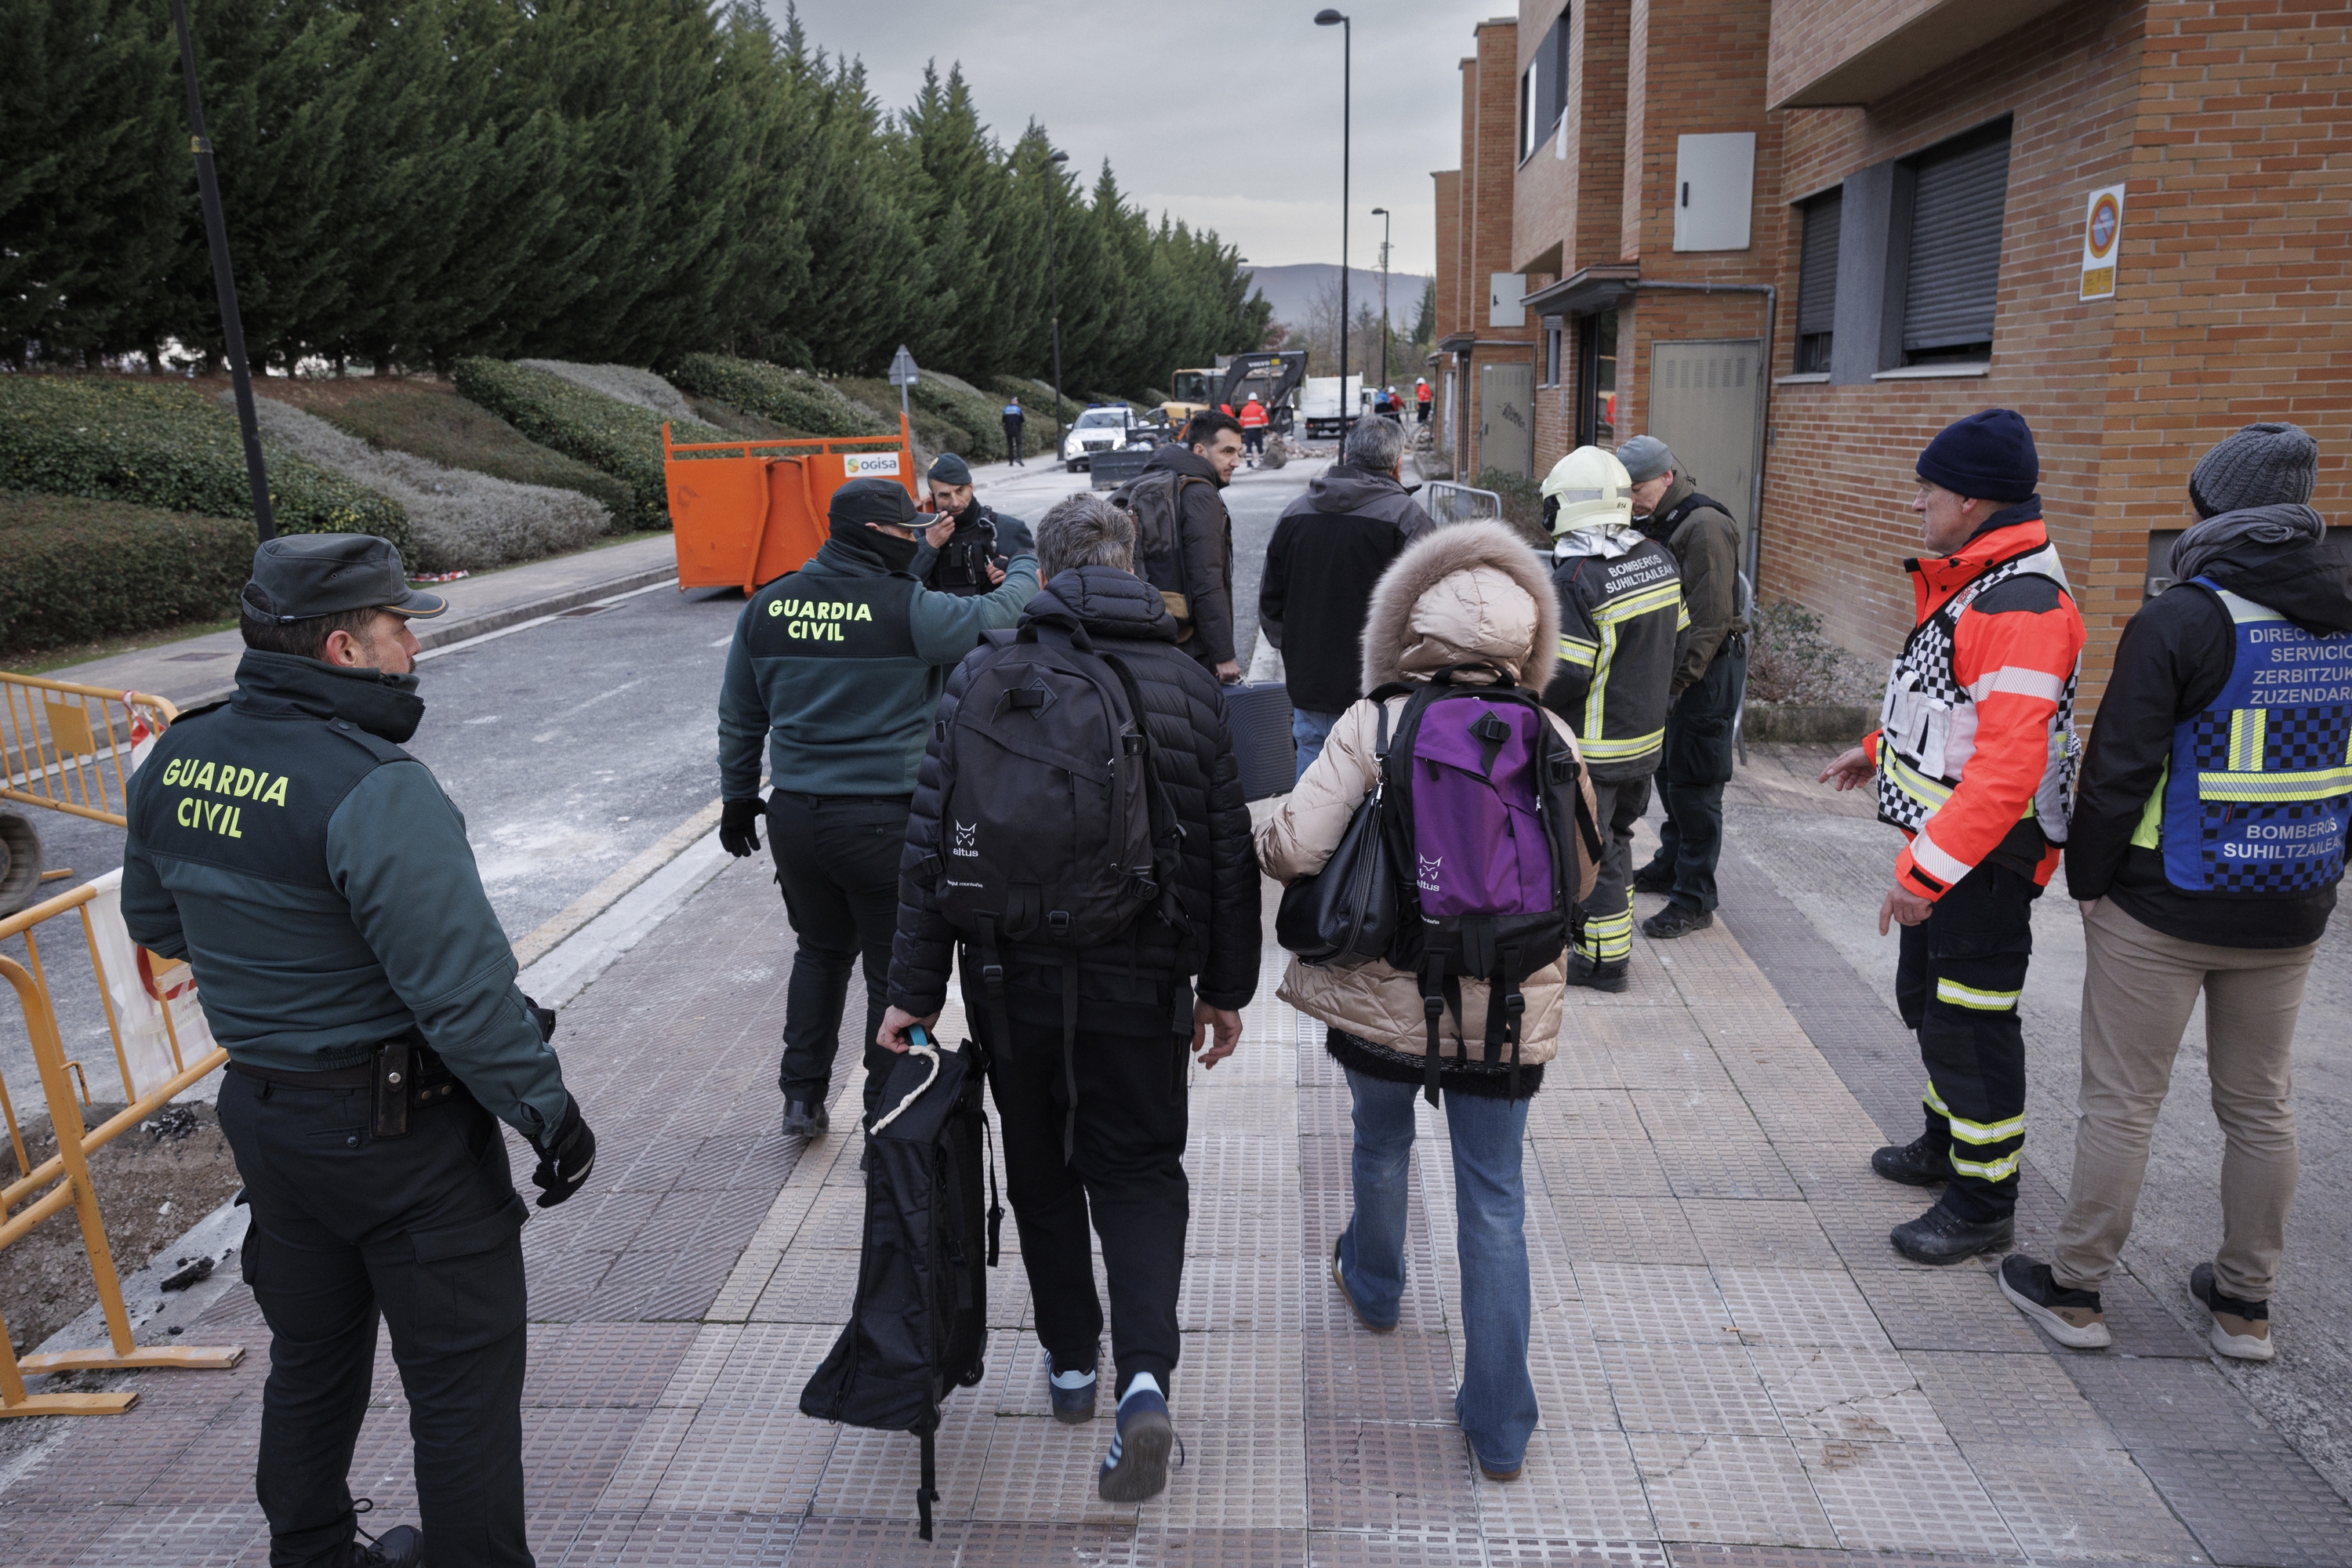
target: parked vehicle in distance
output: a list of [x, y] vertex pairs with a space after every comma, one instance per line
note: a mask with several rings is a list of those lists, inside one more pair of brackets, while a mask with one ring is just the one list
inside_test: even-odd
[[1086, 471], [1093, 453], [1137, 446], [1154, 445], [1157, 429], [1131, 406], [1121, 404], [1091, 405], [1081, 413], [1066, 436], [1061, 456], [1069, 473]]
[[[1338, 376], [1309, 376], [1303, 382], [1297, 411], [1307, 439], [1337, 439], [1342, 433], [1342, 401]], [[1346, 379], [1354, 406], [1350, 423], [1369, 413], [1370, 396], [1360, 374], [1351, 374]]]

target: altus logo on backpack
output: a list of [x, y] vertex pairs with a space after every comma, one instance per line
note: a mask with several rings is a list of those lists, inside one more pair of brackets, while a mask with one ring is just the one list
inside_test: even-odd
[[954, 843], [950, 851], [950, 855], [959, 858], [979, 858], [975, 845], [978, 824], [966, 825], [953, 822]]
[[1439, 878], [1443, 857], [1427, 858], [1416, 856], [1417, 867], [1417, 885], [1421, 890], [1433, 893], [1440, 891]]

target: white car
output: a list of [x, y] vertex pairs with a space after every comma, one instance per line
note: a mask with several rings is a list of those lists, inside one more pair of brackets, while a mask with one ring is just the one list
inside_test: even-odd
[[1092, 454], [1139, 444], [1149, 445], [1153, 438], [1145, 431], [1143, 422], [1131, 407], [1124, 405], [1098, 405], [1084, 410], [1066, 437], [1061, 456], [1069, 472], [1079, 472], [1089, 468]]

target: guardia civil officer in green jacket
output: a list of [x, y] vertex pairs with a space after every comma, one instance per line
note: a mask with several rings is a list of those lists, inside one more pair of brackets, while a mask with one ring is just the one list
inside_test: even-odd
[[284, 536], [261, 544], [240, 605], [245, 653], [231, 701], [173, 724], [130, 782], [121, 905], [131, 935], [147, 949], [191, 963], [213, 1034], [231, 1057], [217, 1106], [252, 1210], [242, 1268], [274, 1336], [256, 1468], [258, 1499], [270, 1525], [272, 1568], [421, 1562], [418, 1531], [402, 1525], [362, 1547], [346, 1477], [370, 1396], [379, 1310], [388, 1325], [409, 1406], [419, 1505], [435, 1566], [527, 1564], [520, 1403], [526, 1362], [523, 1220], [497, 1122], [512, 1124], [539, 1150], [540, 1206], [563, 1202], [590, 1177], [595, 1144], [548, 1045], [554, 1020], [517, 990], [515, 960], [482, 888], [461, 816], [427, 768], [402, 750], [422, 718], [408, 619], [442, 614], [443, 599], [409, 589], [394, 546], [371, 535]]
[[[1038, 587], [1035, 555], [1024, 530], [995, 586], [970, 597], [927, 588], [914, 574], [920, 530], [939, 521], [919, 512], [899, 482], [877, 477], [845, 483], [828, 503], [830, 538], [804, 566], [764, 587], [746, 605], [730, 646], [719, 700], [720, 844], [738, 858], [760, 849], [757, 826], [763, 816], [797, 949], [788, 989], [780, 1081], [786, 1136], [816, 1137], [827, 1128], [826, 1102], [851, 967], [865, 956], [868, 1110], [894, 1058], [877, 1046], [898, 911], [899, 858], [919, 766], [948, 672], [991, 630], [1012, 627]], [[761, 741], [766, 741], [772, 790], [763, 808], [758, 793]]]

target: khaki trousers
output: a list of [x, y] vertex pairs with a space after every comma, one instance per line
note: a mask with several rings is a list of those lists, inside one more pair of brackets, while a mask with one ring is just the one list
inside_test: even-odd
[[2189, 942], [2158, 932], [2127, 915], [2108, 898], [2084, 917], [2087, 956], [2081, 1020], [2082, 1078], [2072, 1186], [2053, 1266], [2060, 1284], [2095, 1291], [2106, 1279], [2129, 1233], [2158, 1120], [2179, 1044], [2200, 990], [2205, 997], [2211, 1103], [2227, 1142], [2221, 1176], [2224, 1238], [2213, 1262], [2219, 1290], [2244, 1301], [2271, 1297], [2298, 1170], [2292, 1104], [2290, 1046], [2315, 944], [2290, 949], [2243, 949]]

